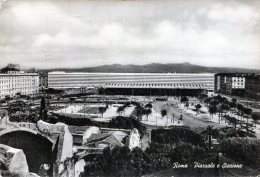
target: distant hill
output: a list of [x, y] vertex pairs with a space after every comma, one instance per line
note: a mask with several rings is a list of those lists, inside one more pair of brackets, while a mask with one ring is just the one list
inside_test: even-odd
[[167, 64], [151, 63], [153, 64], [141, 65], [121, 65], [121, 64], [103, 65], [94, 67], [74, 68], [65, 68], [43, 69], [39, 71], [45, 72], [56, 71], [77, 72], [106, 72], [127, 73], [168, 73], [172, 72], [183, 73], [216, 73], [225, 72], [232, 73], [236, 72], [255, 73], [260, 73], [260, 70], [252, 69], [237, 68], [223, 67], [208, 67], [190, 64], [190, 63], [171, 64]]

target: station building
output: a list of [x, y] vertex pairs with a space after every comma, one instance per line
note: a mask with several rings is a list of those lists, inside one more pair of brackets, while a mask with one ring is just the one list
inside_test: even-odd
[[77, 88], [98, 87], [102, 88], [105, 94], [134, 95], [176, 95], [181, 95], [194, 96], [202, 93], [209, 94], [214, 94], [214, 73], [88, 73], [70, 72], [72, 73], [64, 72], [48, 72], [48, 87], [54, 89], [66, 89]]

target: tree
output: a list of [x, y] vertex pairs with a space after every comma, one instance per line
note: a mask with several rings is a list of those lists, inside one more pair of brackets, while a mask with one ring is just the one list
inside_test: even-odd
[[237, 102], [238, 101], [234, 98], [232, 98], [231, 102], [236, 104]]
[[230, 108], [229, 105], [230, 104], [224, 103], [221, 104], [221, 108], [224, 112], [225, 110], [225, 114], [228, 110], [229, 111]]
[[71, 104], [75, 101], [75, 97], [70, 97], [69, 99]]
[[238, 163], [243, 163], [243, 166], [247, 166], [256, 168], [258, 169], [260, 165], [260, 160], [259, 156], [260, 152], [260, 141], [259, 139], [251, 138], [238, 138], [234, 137], [232, 138], [225, 138], [225, 139], [221, 141], [220, 146], [221, 150], [226, 156], [226, 157], [230, 158]]
[[8, 94], [7, 96], [6, 94], [5, 99], [7, 101], [11, 100], [11, 98]]
[[208, 95], [206, 94], [201, 94], [197, 97], [200, 99], [200, 102], [208, 98]]
[[219, 106], [218, 104], [217, 109], [219, 120], [219, 124], [222, 117], [223, 109], [223, 108], [222, 104], [220, 105]]
[[151, 109], [153, 107], [151, 103], [149, 103], [145, 105], [145, 108], [148, 109], [148, 108]]
[[219, 101], [217, 100], [211, 100], [209, 104], [212, 106], [217, 106], [219, 103]]
[[45, 109], [43, 112], [43, 116], [44, 120], [47, 120], [48, 118], [48, 111]]
[[99, 107], [99, 111], [102, 115], [102, 119], [103, 118], [103, 114], [106, 112], [107, 108], [107, 106], [105, 107]]
[[243, 131], [242, 129], [232, 129], [232, 128], [225, 133], [225, 137], [224, 138], [239, 137], [240, 137], [249, 138], [247, 137], [255, 138], [256, 136], [250, 132]]
[[186, 101], [185, 106], [188, 110], [189, 105], [188, 101], [187, 103]]
[[245, 108], [241, 111], [243, 111], [243, 113], [247, 115], [246, 117], [247, 121], [246, 128], [248, 132], [248, 121], [249, 117], [252, 113], [252, 109], [248, 108]]
[[233, 112], [237, 105], [236, 103], [232, 101], [232, 102], [229, 103], [230, 108], [232, 108], [232, 112]]
[[79, 126], [92, 126], [94, 125], [92, 121], [90, 119], [86, 118], [82, 119], [83, 118], [73, 118], [61, 115], [60, 115], [53, 113], [48, 117], [47, 122], [54, 124], [58, 122], [60, 122], [64, 123], [68, 125]]
[[237, 109], [240, 110], [241, 110], [245, 107], [241, 104], [239, 102], [237, 105]]
[[139, 104], [136, 104], [135, 111], [136, 111], [136, 115], [139, 121], [140, 119], [141, 121], [142, 116], [144, 112], [144, 108]]
[[182, 96], [184, 97], [181, 97], [180, 102], [183, 103], [188, 102], [189, 101], [187, 97], [186, 96]]
[[127, 129], [131, 129], [135, 128], [138, 129], [138, 130], [141, 135], [141, 137], [144, 132], [145, 132], [146, 128], [140, 121], [133, 117], [126, 117], [122, 116], [118, 116], [112, 119], [112, 120], [108, 122], [107, 127], [110, 128]]
[[206, 134], [208, 138], [208, 145], [209, 151], [211, 151], [212, 143], [212, 135], [216, 135], [218, 132], [215, 130], [213, 130], [213, 126], [211, 126], [209, 125], [206, 130], [202, 131], [202, 134]]
[[244, 116], [243, 115], [244, 106], [241, 104], [237, 104], [237, 109], [240, 114], [240, 116]]
[[255, 112], [253, 113], [252, 114], [252, 119], [254, 120], [255, 124], [256, 127], [256, 123], [259, 119], [260, 121], [260, 112]]
[[146, 155], [142, 150], [141, 148], [137, 147], [132, 150], [132, 155], [134, 163], [134, 167], [136, 168], [137, 176], [142, 176], [143, 173], [145, 173], [149, 164], [146, 162], [148, 161]]
[[108, 127], [111, 128], [127, 129], [133, 129], [134, 127], [131, 120], [129, 119], [131, 118], [121, 116], [117, 116], [117, 117], [112, 119], [108, 124]]
[[204, 100], [204, 101], [207, 105], [207, 107], [212, 100], [213, 99], [209, 97]]
[[181, 114], [179, 119], [182, 120], [183, 120], [183, 115]]
[[237, 127], [237, 123], [238, 124], [241, 122], [239, 120], [233, 117], [231, 117], [227, 115], [224, 116], [224, 117], [229, 123], [233, 124], [235, 131]]
[[196, 107], [196, 111], [199, 112], [199, 111], [202, 106], [199, 104], [198, 104], [194, 107]]
[[207, 134], [208, 138], [208, 141], [209, 151], [211, 151], [211, 145], [212, 141], [211, 143], [212, 129], [214, 127], [209, 125], [206, 130], [203, 131], [202, 134], [204, 133]]
[[146, 155], [142, 150], [142, 149], [136, 147], [131, 151], [127, 146], [119, 147], [118, 146], [112, 149], [108, 147], [104, 148], [103, 153], [100, 155], [95, 156], [91, 162], [86, 164], [84, 172], [82, 175], [85, 176], [109, 176], [120, 177], [125, 176], [132, 177], [141, 176], [150, 171], [152, 165], [150, 159], [148, 159]]
[[161, 109], [161, 116], [163, 117], [167, 115], [167, 110], [163, 109], [162, 111]]
[[243, 113], [250, 116], [252, 113], [252, 109], [250, 108], [244, 108], [243, 111]]
[[111, 151], [108, 145], [107, 147], [103, 149], [103, 155], [102, 153], [103, 158], [102, 160], [103, 164], [102, 162], [103, 166], [103, 169], [106, 175], [107, 174], [110, 172], [111, 169], [111, 165], [112, 161], [111, 163], [112, 158], [111, 155]]
[[122, 112], [124, 112], [125, 107], [124, 106], [120, 106], [120, 108], [119, 106], [116, 112], [119, 113], [120, 116]]
[[176, 162], [184, 164], [193, 164], [195, 161], [203, 159], [206, 153], [206, 151], [203, 147], [197, 146], [192, 145], [187, 143], [184, 143], [180, 145], [171, 150], [169, 154], [171, 163], [175, 163]]
[[152, 112], [152, 110], [150, 109], [145, 109], [144, 113], [147, 117], [147, 121], [148, 121], [148, 117]]
[[161, 144], [171, 144], [175, 146], [186, 142], [194, 145], [205, 146], [205, 143], [202, 136], [199, 134], [186, 127], [181, 127], [177, 126], [169, 129], [153, 129], [151, 135], [151, 142]]
[[41, 100], [40, 109], [40, 119], [42, 119], [46, 120], [47, 118], [46, 102], [45, 97], [44, 96], [43, 98], [42, 96]]
[[217, 113], [217, 107], [214, 105], [213, 105], [209, 107], [209, 112], [212, 116], [213, 115]]
[[227, 98], [225, 97], [220, 96], [219, 98], [218, 96], [218, 100], [220, 103], [224, 103], [228, 102]]

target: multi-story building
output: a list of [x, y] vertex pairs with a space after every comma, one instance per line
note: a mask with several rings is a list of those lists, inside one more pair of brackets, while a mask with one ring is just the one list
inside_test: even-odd
[[215, 86], [214, 91], [218, 93], [226, 93], [226, 88], [227, 76], [219, 73], [220, 74], [216, 74], [215, 77]]
[[245, 87], [246, 77], [255, 75], [251, 73], [219, 73], [215, 75], [215, 83], [217, 86], [215, 85], [215, 91], [221, 93], [225, 94], [232, 95], [244, 96], [245, 92]]
[[39, 76], [39, 84], [40, 88], [47, 88], [48, 86], [48, 74], [46, 73], [40, 73]]
[[246, 77], [245, 88], [245, 95], [250, 98], [257, 99], [255, 100], [260, 100], [260, 75], [255, 75], [257, 76]]
[[239, 95], [243, 96], [245, 91], [245, 77], [235, 76], [228, 76], [226, 80], [226, 90], [227, 94], [232, 95]]
[[59, 89], [81, 88], [84, 87], [104, 87], [106, 94], [113, 94], [150, 95], [197, 95], [203, 91], [207, 93], [214, 93], [214, 74], [208, 73], [78, 73], [56, 72], [48, 72], [48, 88]]
[[219, 92], [220, 90], [220, 82], [221, 76], [217, 75], [215, 75], [215, 80], [214, 78], [215, 83], [214, 86], [215, 86], [214, 90], [215, 92]]
[[18, 72], [4, 73], [0, 74], [0, 98], [4, 98], [4, 97], [8, 96], [12, 97], [18, 94], [24, 95], [28, 95], [38, 93], [39, 87], [39, 75], [36, 73], [27, 73], [16, 71]]

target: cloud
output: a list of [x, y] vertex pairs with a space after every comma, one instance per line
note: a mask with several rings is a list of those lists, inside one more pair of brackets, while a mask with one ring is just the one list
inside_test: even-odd
[[53, 36], [46, 34], [39, 34], [35, 39], [34, 46], [41, 47], [47, 47], [52, 48], [56, 46], [70, 47], [90, 47], [98, 49], [109, 50], [117, 48], [125, 51], [142, 50], [162, 50], [166, 49], [173, 50], [181, 50], [202, 53], [215, 53], [225, 49], [233, 48], [235, 43], [240, 41], [231, 41], [225, 36], [222, 33], [209, 29], [202, 31], [191, 29], [184, 29], [179, 25], [166, 20], [162, 20], [164, 21], [157, 23], [144, 34], [141, 30], [132, 30], [124, 27], [122, 24], [116, 23], [106, 24], [96, 29], [96, 33], [90, 36], [83, 34], [75, 34], [65, 30], [61, 31]]
[[185, 62], [213, 66], [232, 66], [256, 68], [260, 68], [259, 59], [259, 25], [260, 17], [255, 4], [230, 1], [225, 2], [219, 1], [195, 1], [187, 1], [183, 2], [177, 1], [164, 1], [160, 2], [150, 1], [82, 1], [78, 2], [62, 1], [48, 1], [39, 0], [35, 1], [14, 1], [17, 3], [7, 2], [10, 3], [1, 10], [0, 17], [5, 20], [0, 21], [0, 56], [2, 66], [9, 61], [20, 63], [28, 67], [49, 67], [64, 66], [77, 67], [116, 63], [129, 64], [144, 64], [154, 62], [170, 63], [175, 62]]
[[251, 21], [256, 19], [259, 18], [259, 12], [256, 12], [252, 11], [252, 8], [248, 6], [225, 6], [218, 4], [214, 6], [213, 6], [209, 13], [208, 14], [208, 18], [211, 20], [219, 21], [223, 21], [237, 24], [250, 23]]
[[0, 0], [0, 10], [2, 6], [2, 5], [6, 0]]

